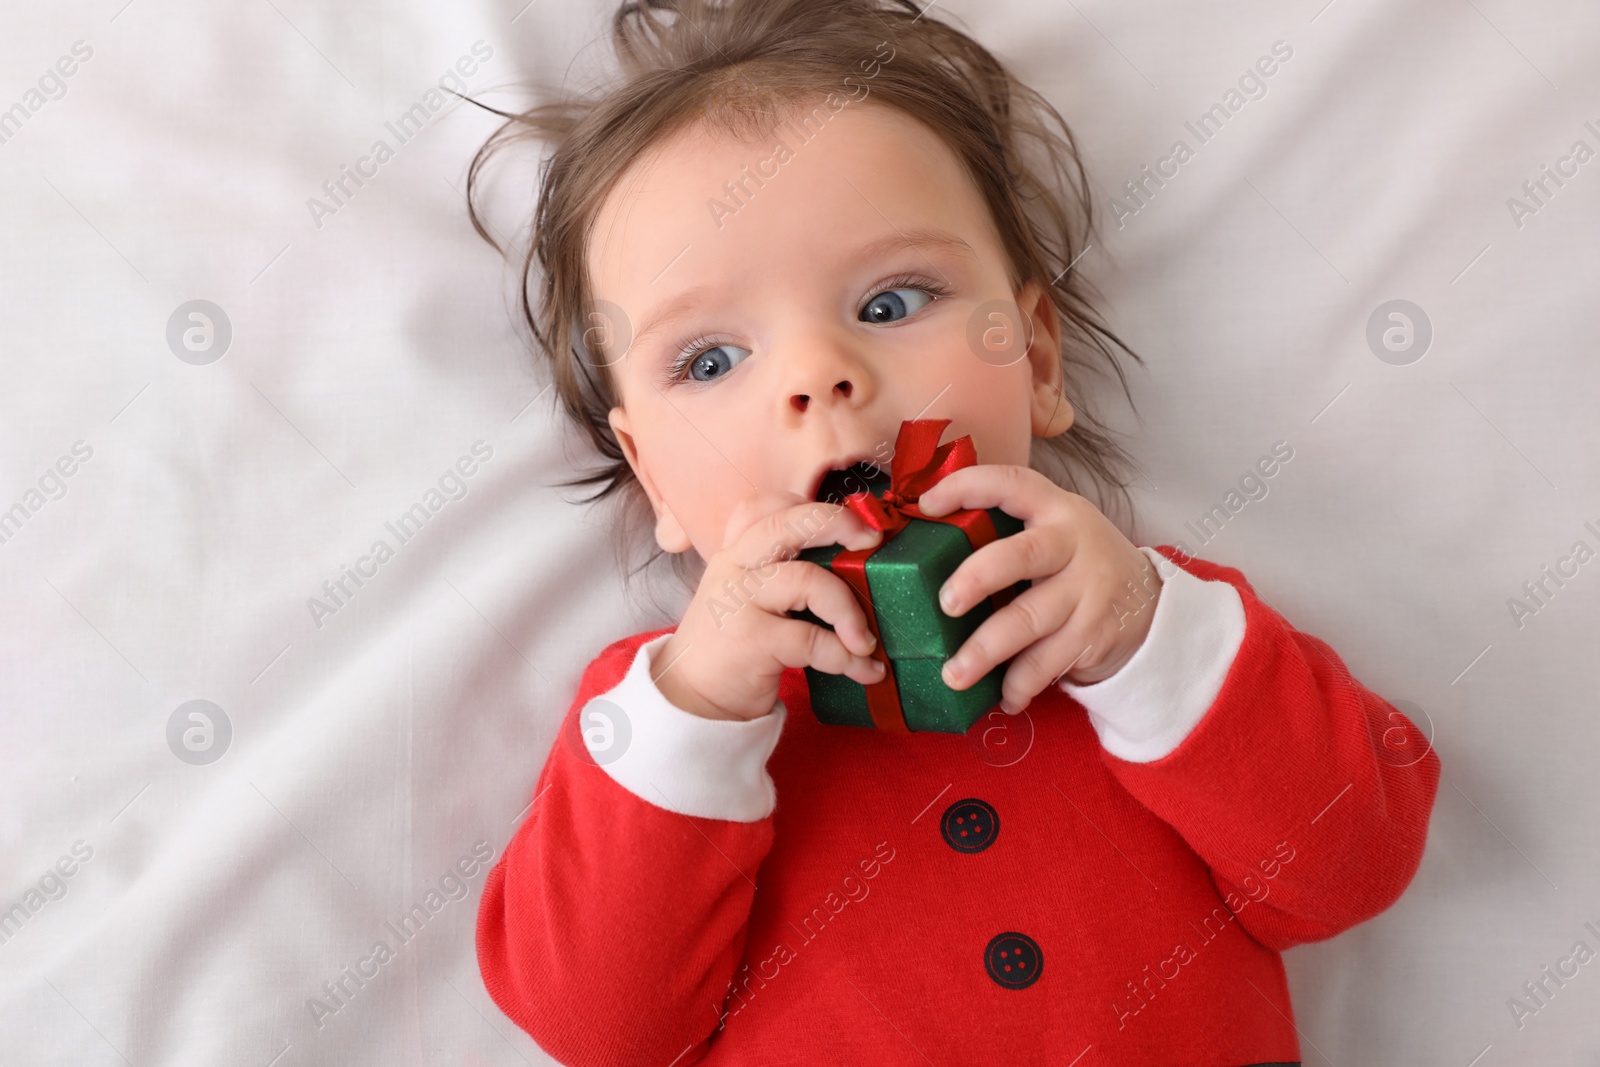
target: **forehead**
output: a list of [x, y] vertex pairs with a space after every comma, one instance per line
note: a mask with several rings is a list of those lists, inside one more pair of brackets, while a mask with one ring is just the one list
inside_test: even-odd
[[999, 255], [999, 240], [985, 205], [953, 151], [926, 125], [891, 107], [874, 104], [868, 98], [832, 112], [823, 104], [804, 126], [796, 119], [783, 121], [766, 137], [739, 137], [695, 123], [648, 150], [623, 173], [598, 212], [587, 246], [592, 294], [621, 306], [633, 325], [644, 329], [655, 311], [692, 294], [736, 300], [775, 280], [798, 288], [811, 279], [838, 281], [864, 246], [925, 230], [942, 230], [963, 238], [978, 255]]

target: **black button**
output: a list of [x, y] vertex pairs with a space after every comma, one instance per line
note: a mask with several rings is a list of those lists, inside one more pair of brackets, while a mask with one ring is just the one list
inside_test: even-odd
[[1016, 932], [1006, 932], [995, 936], [989, 943], [985, 952], [985, 966], [991, 978], [1004, 988], [1021, 989], [1035, 983], [1042, 970], [1042, 953], [1037, 942], [1026, 935]]
[[998, 835], [999, 819], [995, 808], [981, 799], [967, 798], [956, 802], [946, 809], [942, 818], [941, 829], [943, 837], [952, 848], [962, 853], [974, 853], [982, 851], [990, 846]]

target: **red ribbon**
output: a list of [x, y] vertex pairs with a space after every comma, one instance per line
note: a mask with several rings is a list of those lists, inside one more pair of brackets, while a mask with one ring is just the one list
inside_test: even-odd
[[[968, 434], [942, 445], [938, 441], [951, 419], [920, 419], [903, 421], [898, 432], [890, 473], [891, 485], [880, 500], [866, 490], [847, 496], [842, 503], [884, 535], [877, 546], [862, 550], [841, 550], [832, 559], [830, 570], [844, 578], [862, 604], [871, 633], [878, 638], [871, 656], [884, 664], [884, 679], [865, 686], [868, 708], [875, 728], [888, 732], [909, 732], [871, 598], [865, 570], [865, 561], [914, 519], [953, 525], [963, 531], [974, 551], [997, 539], [991, 516], [983, 509], [962, 510], [940, 517], [925, 515], [916, 503], [922, 494], [953, 471], [977, 464], [975, 449]], [[1003, 607], [1013, 596], [1009, 586], [990, 597], [996, 608]]]

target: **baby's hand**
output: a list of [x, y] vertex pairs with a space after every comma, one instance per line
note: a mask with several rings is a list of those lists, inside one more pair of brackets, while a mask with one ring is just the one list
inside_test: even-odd
[[[723, 549], [711, 556], [694, 598], [674, 633], [652, 659], [652, 676], [662, 694], [678, 708], [711, 719], [750, 720], [771, 712], [778, 698], [779, 682], [784, 668], [808, 666], [827, 673], [845, 674], [864, 685], [883, 680], [883, 665], [870, 656], [875, 643], [860, 603], [844, 580], [821, 566], [794, 558], [802, 548], [833, 543], [855, 550], [875, 546], [882, 536], [841, 505], [806, 501], [796, 493], [766, 493], [741, 503], [730, 517]], [[833, 631], [785, 613], [803, 607], [833, 626]]]
[[1073, 684], [1088, 684], [1108, 678], [1130, 660], [1148, 634], [1162, 582], [1148, 559], [1086, 498], [1061, 488], [1031, 468], [1007, 465], [975, 465], [954, 471], [920, 496], [918, 505], [926, 514], [941, 516], [960, 509], [997, 507], [1025, 523], [1025, 530], [979, 548], [956, 568], [941, 589], [941, 607], [950, 616], [959, 616], [991, 594], [1022, 579], [1033, 579], [1033, 585], [982, 623], [945, 666], [944, 679], [952, 689], [964, 689], [1014, 654], [1004, 676], [1002, 708], [1013, 715], [1064, 674]]

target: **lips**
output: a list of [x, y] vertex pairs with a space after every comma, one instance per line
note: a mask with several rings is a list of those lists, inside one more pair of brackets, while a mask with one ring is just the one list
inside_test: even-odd
[[869, 458], [854, 460], [843, 467], [831, 467], [818, 473], [811, 498], [816, 501], [839, 504], [846, 497], [863, 491], [878, 495], [888, 488], [889, 478], [887, 470], [879, 466]]

